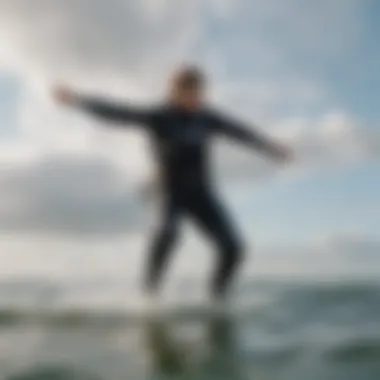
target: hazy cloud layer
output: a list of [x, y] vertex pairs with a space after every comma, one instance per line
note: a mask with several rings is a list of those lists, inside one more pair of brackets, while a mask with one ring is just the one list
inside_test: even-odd
[[48, 156], [30, 165], [24, 165], [1, 171], [0, 188], [2, 199], [0, 206], [0, 230], [11, 232], [45, 232], [86, 235], [86, 234], [109, 235], [130, 232], [142, 227], [143, 219], [143, 208], [136, 194], [132, 193], [131, 187], [127, 185], [124, 177], [108, 162], [97, 157], [75, 157], [67, 156]]
[[[47, 91], [52, 82], [61, 81], [85, 90], [136, 101], [149, 101], [162, 94], [167, 74], [176, 63], [190, 58], [200, 62], [213, 73], [215, 88], [213, 96], [218, 102], [252, 122], [256, 119], [270, 133], [295, 146], [297, 161], [293, 167], [304, 170], [315, 165], [333, 165], [378, 157], [380, 144], [379, 135], [344, 112], [330, 112], [335, 108], [334, 91], [312, 71], [314, 61], [328, 64], [345, 58], [355, 48], [360, 31], [361, 2], [352, 0], [317, 1], [307, 5], [301, 0], [274, 1], [240, 0], [207, 1], [193, 0], [164, 1], [160, 0], [80, 0], [0, 0], [0, 63], [20, 77], [21, 96], [18, 106], [18, 139], [0, 141], [2, 174], [0, 182], [0, 196], [5, 199], [0, 210], [0, 228], [5, 231], [32, 230], [78, 233], [118, 233], [141, 226], [134, 185], [148, 176], [152, 163], [146, 153], [144, 137], [104, 128], [92, 119], [60, 109], [51, 104]], [[273, 166], [245, 152], [223, 148], [217, 155], [217, 166], [223, 178], [270, 178], [277, 173]], [[298, 119], [285, 119], [283, 115], [298, 115], [308, 115]], [[311, 64], [306, 68], [302, 66], [302, 61]]]

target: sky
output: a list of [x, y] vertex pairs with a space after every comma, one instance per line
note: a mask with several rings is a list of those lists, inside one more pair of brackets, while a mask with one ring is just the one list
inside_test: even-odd
[[140, 133], [111, 127], [78, 112], [57, 107], [51, 100], [49, 91], [54, 83], [63, 83], [85, 93], [103, 95], [138, 104], [154, 102], [162, 96], [171, 70], [184, 62], [198, 63], [210, 74], [212, 86], [210, 97], [214, 103], [294, 148], [296, 161], [287, 167], [277, 167], [252, 152], [242, 151], [221, 141], [217, 143], [214, 159], [218, 182], [232, 216], [244, 232], [247, 241], [260, 247], [283, 250], [293, 247], [330, 247], [335, 241], [353, 243], [357, 251], [379, 245], [380, 204], [380, 113], [378, 105], [380, 82], [380, 48], [378, 44], [380, 5], [376, 0], [107, 0], [0, 0], [0, 235], [0, 248], [3, 252], [10, 245], [38, 241], [41, 246], [54, 240], [63, 244], [80, 240], [82, 244], [104, 243], [137, 236], [143, 240], [153, 215], [150, 208], [140, 202], [138, 188], [150, 175], [155, 165], [148, 153], [146, 137]]

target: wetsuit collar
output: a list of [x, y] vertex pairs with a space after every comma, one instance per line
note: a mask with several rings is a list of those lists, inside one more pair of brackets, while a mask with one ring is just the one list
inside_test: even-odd
[[192, 117], [201, 115], [204, 111], [202, 107], [198, 110], [194, 110], [194, 111], [183, 108], [175, 105], [169, 104], [168, 107], [169, 109], [173, 110], [176, 114], [181, 115], [187, 117]]

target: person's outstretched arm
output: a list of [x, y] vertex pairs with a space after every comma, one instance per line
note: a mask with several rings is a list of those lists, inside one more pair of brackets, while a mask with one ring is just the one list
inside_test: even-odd
[[212, 117], [213, 125], [217, 132], [227, 137], [243, 143], [276, 159], [281, 160], [288, 160], [291, 156], [291, 151], [286, 147], [272, 140], [250, 127], [228, 116], [217, 114], [213, 114]]
[[84, 96], [64, 87], [58, 87], [53, 90], [53, 97], [61, 104], [78, 108], [83, 110], [95, 116], [109, 121], [130, 123], [149, 124], [152, 114], [152, 110], [146, 109], [139, 109], [141, 108], [125, 105], [119, 105], [110, 101], [106, 101], [95, 97]]

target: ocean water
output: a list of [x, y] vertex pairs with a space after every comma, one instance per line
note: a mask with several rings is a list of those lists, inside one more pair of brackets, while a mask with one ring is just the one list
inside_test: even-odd
[[[128, 298], [128, 285], [109, 280], [64, 284], [52, 281], [17, 279], [3, 281], [0, 287], [0, 380], [97, 380], [181, 379], [278, 380], [380, 380], [380, 280], [351, 276], [323, 278], [280, 278], [265, 276], [251, 278], [246, 278], [235, 287], [231, 313], [226, 315], [208, 312], [204, 306], [173, 307], [162, 317], [150, 318], [130, 302], [118, 309], [113, 305], [57, 302], [68, 294], [81, 294], [81, 301], [88, 298], [85, 294], [98, 294], [101, 299], [121, 291]], [[190, 281], [181, 291], [191, 293], [192, 285]]]

